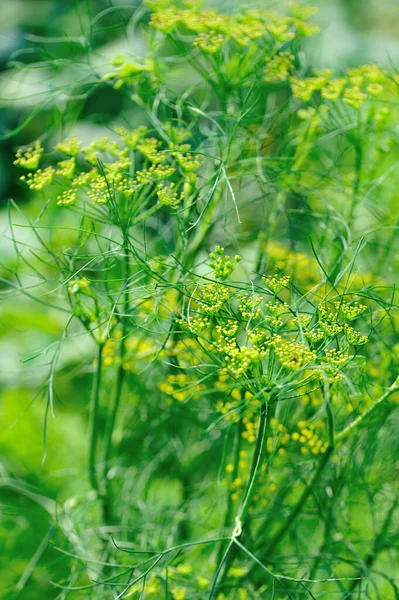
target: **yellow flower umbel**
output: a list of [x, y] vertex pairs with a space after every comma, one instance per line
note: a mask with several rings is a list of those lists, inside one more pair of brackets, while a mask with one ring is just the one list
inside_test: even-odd
[[216, 246], [214, 251], [209, 255], [210, 257], [209, 265], [214, 271], [215, 278], [222, 281], [226, 280], [231, 274], [235, 269], [238, 264], [241, 260], [241, 256], [235, 255], [233, 262], [230, 257], [225, 255], [225, 249], [219, 246]]
[[31, 170], [36, 170], [39, 164], [41, 156], [43, 152], [40, 141], [36, 141], [34, 147], [31, 147], [26, 150], [18, 150], [16, 154], [16, 159], [14, 160], [14, 164], [20, 167]]
[[153, 71], [154, 67], [153, 61], [147, 59], [142, 63], [132, 60], [126, 60], [123, 56], [119, 55], [112, 61], [113, 66], [117, 67], [116, 71], [110, 72], [103, 76], [103, 80], [106, 81], [113, 80], [113, 87], [117, 90], [125, 86], [131, 86], [142, 79], [141, 78], [146, 75], [150, 75]]
[[264, 77], [265, 81], [270, 82], [283, 82], [287, 81], [294, 67], [295, 56], [287, 52], [282, 52], [274, 56], [269, 60], [266, 61], [266, 66], [264, 70]]
[[81, 142], [77, 136], [74, 136], [61, 142], [57, 144], [54, 148], [54, 150], [61, 152], [71, 157], [76, 157], [80, 150], [81, 146]]
[[39, 169], [34, 173], [30, 173], [26, 176], [21, 176], [20, 180], [25, 182], [31, 190], [38, 191], [42, 190], [53, 182], [55, 171], [53, 167], [50, 166], [42, 170], [43, 169]]

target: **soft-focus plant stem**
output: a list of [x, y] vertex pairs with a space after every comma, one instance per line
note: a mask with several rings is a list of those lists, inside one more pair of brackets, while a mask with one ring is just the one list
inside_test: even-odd
[[353, 580], [349, 589], [342, 600], [346, 600], [353, 597], [354, 592], [363, 579], [362, 576], [367, 577], [367, 572], [373, 565], [378, 555], [385, 547], [386, 537], [394, 515], [399, 503], [399, 497], [397, 496], [394, 500], [386, 516], [379, 532], [374, 541], [373, 548], [364, 561], [364, 569], [359, 572], [358, 577]]
[[392, 393], [399, 390], [399, 377], [394, 383], [380, 399], [376, 401], [374, 405], [356, 419], [338, 434], [334, 435], [333, 428], [333, 424], [330, 418], [332, 413], [329, 409], [329, 404], [327, 404], [327, 409], [329, 429], [329, 445], [324, 453], [316, 471], [308, 486], [303, 491], [299, 499], [288, 517], [276, 532], [267, 546], [260, 552], [259, 557], [260, 560], [270, 555], [286, 535], [300, 513], [319, 481], [327, 465], [334, 450], [335, 444], [343, 439], [357, 428], [362, 425], [367, 418], [382, 404], [387, 400]]
[[358, 417], [356, 419], [340, 432], [335, 437], [336, 441], [341, 441], [346, 437], [353, 431], [360, 426], [364, 424], [365, 420], [379, 407], [394, 393], [399, 390], [399, 377], [396, 380], [384, 394], [367, 410]]
[[[233, 470], [231, 474], [231, 481], [233, 481], [237, 478], [239, 465], [241, 444], [242, 436], [242, 419], [240, 418], [236, 424], [234, 445], [234, 449]], [[231, 518], [233, 507], [233, 502], [231, 490], [228, 486], [227, 495], [227, 505], [225, 514], [223, 527], [226, 528], [231, 524]], [[218, 557], [218, 563], [220, 563], [223, 557], [223, 546], [221, 546], [219, 550]]]
[[[306, 486], [294, 507], [292, 509], [290, 514], [278, 529], [269, 542], [266, 547], [261, 550], [258, 558], [260, 560], [271, 555], [276, 547], [286, 535], [297, 518], [300, 514], [308, 499], [313, 492], [319, 481], [330, 459], [335, 447], [334, 420], [331, 406], [329, 385], [326, 383], [325, 394], [325, 403], [327, 416], [328, 438], [328, 446], [322, 457], [316, 470], [308, 485]], [[254, 565], [251, 571], [257, 566]]]
[[328, 463], [334, 448], [330, 445], [324, 453], [320, 462], [311, 480], [308, 485], [303, 491], [300, 497], [288, 517], [280, 527], [270, 541], [266, 548], [261, 551], [259, 555], [260, 560], [271, 555], [275, 548], [285, 536], [288, 532], [298, 516], [301, 513], [302, 509], [318, 483]]
[[123, 305], [123, 314], [121, 320], [121, 339], [119, 355], [119, 361], [116, 379], [115, 391], [112, 406], [105, 433], [104, 446], [104, 484], [105, 488], [104, 509], [105, 520], [108, 522], [112, 519], [112, 508], [110, 482], [108, 478], [109, 463], [112, 451], [112, 439], [118, 412], [121, 400], [125, 375], [124, 363], [125, 349], [125, 339], [127, 331], [127, 320], [130, 302], [129, 291], [128, 285], [129, 285], [130, 272], [128, 242], [127, 236], [125, 234], [123, 247], [124, 255], [123, 268], [124, 296]]
[[348, 225], [351, 226], [353, 222], [354, 214], [359, 202], [359, 191], [361, 179], [361, 173], [363, 161], [363, 153], [362, 142], [358, 140], [354, 143], [355, 156], [354, 175], [355, 178], [353, 188], [352, 198], [348, 220]]
[[270, 423], [271, 410], [268, 401], [263, 401], [261, 406], [256, 443], [252, 460], [251, 469], [246, 488], [242, 501], [235, 519], [235, 527], [232, 536], [232, 540], [227, 547], [215, 576], [213, 585], [209, 596], [209, 600], [213, 597], [213, 593], [217, 587], [220, 587], [230, 568], [235, 556], [234, 538], [240, 536], [244, 527], [253, 498], [257, 489], [262, 470], [262, 466], [265, 459], [267, 448], [267, 440]]
[[96, 365], [93, 379], [91, 403], [90, 408], [89, 433], [89, 477], [92, 488], [98, 493], [100, 493], [100, 491], [96, 469], [97, 461], [97, 451], [99, 432], [99, 425], [98, 421], [99, 415], [100, 395], [102, 376], [102, 356], [103, 344], [98, 342], [97, 349], [97, 354]]

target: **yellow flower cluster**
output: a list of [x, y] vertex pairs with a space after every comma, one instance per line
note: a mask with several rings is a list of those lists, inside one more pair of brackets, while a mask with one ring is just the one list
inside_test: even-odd
[[286, 51], [276, 55], [266, 61], [266, 66], [263, 72], [265, 81], [270, 82], [282, 82], [287, 81], [294, 67], [295, 56]]
[[68, 189], [70, 190], [65, 190], [62, 194], [57, 197], [57, 205], [62, 206], [70, 206], [75, 204], [77, 199], [77, 191], [73, 189]]
[[342, 316], [345, 320], [351, 321], [357, 318], [365, 311], [367, 307], [365, 305], [353, 303], [343, 302], [336, 302], [335, 305], [337, 312], [340, 312]]
[[36, 170], [39, 164], [40, 160], [43, 150], [39, 141], [36, 141], [34, 147], [29, 148], [26, 150], [18, 150], [16, 154], [16, 159], [14, 160], [14, 164], [20, 167], [31, 170]]
[[253, 320], [259, 318], [261, 313], [261, 309], [262, 297], [256, 294], [243, 292], [238, 295], [238, 306], [241, 314], [243, 318], [249, 320]]
[[305, 102], [309, 102], [315, 93], [319, 92], [322, 99], [334, 102], [341, 98], [343, 102], [357, 110], [362, 106], [369, 97], [377, 97], [381, 95], [386, 87], [389, 87], [390, 83], [389, 79], [386, 74], [382, 71], [378, 65], [367, 65], [354, 69], [350, 69], [343, 77], [333, 78], [332, 70], [327, 70], [320, 72], [316, 72], [314, 76], [302, 78], [294, 76], [290, 78], [291, 89], [293, 96]]
[[156, 181], [167, 179], [173, 175], [176, 169], [171, 166], [156, 164], [152, 164], [149, 168], [137, 172], [137, 182], [140, 184], [147, 184]]
[[278, 335], [276, 335], [271, 339], [270, 344], [274, 349], [277, 356], [282, 366], [290, 370], [297, 370], [316, 361], [317, 356], [315, 352], [310, 350], [305, 344], [289, 340]]
[[292, 8], [289, 15], [283, 15], [273, 11], [261, 10], [247, 10], [237, 14], [223, 14], [211, 9], [204, 9], [195, 4], [189, 6], [185, 2], [182, 7], [172, 2], [155, 2], [151, 0], [147, 0], [146, 4], [153, 11], [151, 16], [150, 25], [167, 35], [173, 33], [179, 26], [197, 35], [194, 39], [194, 44], [206, 53], [214, 54], [220, 50], [225, 41], [233, 41], [241, 47], [248, 46], [251, 42], [261, 39], [273, 40], [276, 44], [283, 44], [292, 40], [296, 37], [304, 37], [312, 35], [318, 31], [318, 27], [307, 22], [309, 15], [313, 14], [313, 10], [309, 9]]
[[283, 302], [280, 303], [276, 302], [268, 302], [265, 307], [270, 312], [272, 316], [268, 315], [265, 318], [266, 321], [269, 322], [272, 328], [277, 328], [283, 325], [283, 321], [281, 317], [284, 314], [289, 312], [289, 307], [287, 303]]
[[113, 86], [115, 89], [119, 89], [125, 86], [131, 86], [142, 79], [143, 76], [153, 73], [154, 69], [154, 64], [152, 60], [148, 59], [141, 63], [133, 60], [127, 60], [122, 56], [118, 54], [111, 63], [116, 67], [116, 70], [108, 73], [103, 76], [103, 81], [113, 81]]
[[20, 177], [20, 180], [25, 182], [31, 190], [38, 191], [43, 190], [46, 186], [51, 184], [53, 181], [55, 173], [54, 168], [50, 166], [43, 169], [39, 169], [33, 173], [28, 173], [28, 175]]
[[122, 127], [116, 127], [115, 131], [119, 136], [123, 142], [128, 147], [132, 150], [135, 150], [143, 137], [147, 134], [148, 130], [147, 126], [141, 126], [137, 128], [132, 130]]
[[214, 283], [201, 286], [201, 287], [197, 301], [202, 311], [207, 315], [214, 315], [220, 311], [223, 305], [230, 296], [230, 292], [229, 288], [221, 284], [215, 284]]
[[[56, 144], [54, 149], [70, 157], [56, 163], [55, 167], [51, 166], [31, 172], [21, 178], [33, 191], [39, 191], [53, 183], [63, 189], [55, 196], [59, 206], [69, 206], [76, 203], [78, 197], [76, 190], [80, 188], [82, 200], [86, 197], [96, 204], [106, 204], [113, 198], [123, 196], [131, 198], [140, 193], [143, 186], [151, 186], [152, 190], [145, 195], [146, 199], [158, 198], [158, 204], [155, 209], [164, 206], [177, 208], [186, 196], [190, 195], [190, 186], [195, 183], [196, 177], [194, 171], [199, 168], [201, 161], [192, 156], [190, 144], [178, 145], [191, 136], [191, 132], [167, 122], [165, 128], [172, 138], [166, 144], [160, 140], [152, 137], [145, 137], [148, 132], [147, 127], [139, 127], [135, 131], [122, 127], [115, 128], [120, 139], [111, 140], [108, 135], [94, 140], [87, 146], [81, 149], [81, 143], [76, 136]], [[38, 141], [34, 148], [17, 152], [15, 163], [24, 168], [37, 169], [43, 149]], [[80, 152], [86, 164], [80, 171], [82, 161], [77, 159]], [[136, 164], [141, 165], [141, 169], [136, 171]], [[87, 170], [87, 165], [92, 165], [91, 169]]]
[[202, 52], [209, 54], [214, 54], [218, 52], [221, 48], [226, 38], [221, 34], [219, 34], [214, 31], [204, 32], [195, 38], [193, 45], [198, 47]]
[[76, 164], [76, 160], [73, 156], [71, 158], [57, 163], [57, 167], [56, 174], [64, 177], [68, 179], [72, 179], [74, 175], [75, 171]]
[[191, 399], [205, 389], [204, 386], [196, 383], [193, 385], [188, 376], [187, 373], [173, 373], [168, 376], [166, 380], [161, 382], [159, 386], [160, 391], [178, 402], [184, 402]]
[[159, 201], [162, 206], [167, 206], [176, 209], [178, 208], [184, 198], [183, 194], [178, 194], [175, 189], [175, 185], [173, 182], [168, 185], [160, 184], [158, 187], [157, 194]]
[[356, 331], [350, 326], [346, 323], [345, 322], [344, 329], [346, 338], [348, 342], [348, 344], [355, 346], [363, 345], [367, 343], [368, 341], [368, 337], [363, 335]]
[[298, 445], [302, 454], [310, 454], [317, 455], [325, 452], [328, 446], [327, 442], [320, 438], [318, 434], [315, 430], [316, 428], [316, 424], [310, 424], [304, 420], [298, 421], [298, 428], [290, 434], [287, 434], [288, 438], [297, 445]]
[[76, 157], [80, 150], [81, 146], [81, 142], [77, 136], [74, 136], [61, 142], [55, 145], [54, 150], [65, 154], [72, 157]]
[[241, 256], [236, 255], [233, 262], [230, 257], [225, 255], [225, 249], [219, 246], [216, 246], [214, 252], [210, 253], [209, 258], [210, 256], [209, 265], [214, 271], [215, 278], [219, 280], [224, 281], [228, 278], [235, 269], [238, 264], [241, 260]]
[[272, 275], [274, 276], [266, 276], [262, 277], [262, 279], [268, 289], [270, 289], [275, 295], [282, 291], [282, 289], [288, 286], [290, 280], [290, 276], [278, 276]]
[[[260, 402], [256, 399], [250, 399], [246, 402], [245, 411], [245, 415], [243, 418], [243, 422], [244, 430], [241, 435], [243, 439], [247, 440], [251, 444], [256, 441], [256, 433], [258, 425], [258, 419]], [[248, 394], [247, 399], [251, 396]]]

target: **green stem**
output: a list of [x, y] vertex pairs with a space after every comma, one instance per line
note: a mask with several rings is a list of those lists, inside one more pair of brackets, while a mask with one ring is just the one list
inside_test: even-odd
[[316, 577], [322, 555], [328, 551], [329, 546], [331, 538], [331, 533], [333, 525], [333, 503], [334, 502], [330, 501], [324, 521], [324, 531], [323, 540], [320, 547], [317, 555], [315, 558], [313, 565], [309, 574], [308, 579], [312, 580]]
[[97, 350], [97, 361], [96, 368], [93, 379], [92, 392], [90, 410], [89, 433], [89, 438], [90, 442], [89, 449], [89, 479], [92, 487], [98, 494], [100, 491], [96, 469], [97, 449], [99, 433], [99, 426], [98, 421], [99, 413], [100, 395], [102, 375], [102, 356], [103, 344], [98, 343]]
[[[399, 377], [382, 397], [369, 409], [338, 434], [334, 436], [333, 429], [330, 430], [329, 435], [330, 442], [314, 475], [307, 487], [305, 488], [288, 518], [280, 527], [274, 535], [266, 548], [264, 548], [259, 557], [260, 560], [272, 553], [275, 548], [282, 540], [288, 532], [306, 503], [309, 497], [313, 492], [328, 463], [334, 449], [335, 443], [342, 440], [359, 426], [375, 411], [377, 407], [384, 403], [391, 394], [399, 390]], [[331, 419], [328, 418], [329, 429], [332, 427]]]
[[348, 225], [351, 226], [354, 216], [355, 211], [358, 205], [359, 199], [358, 197], [361, 179], [361, 172], [363, 160], [363, 152], [362, 143], [357, 140], [355, 144], [355, 176], [353, 188], [352, 200], [349, 214], [348, 219]]
[[270, 411], [269, 403], [264, 401], [261, 406], [256, 443], [253, 455], [251, 469], [244, 496], [235, 519], [235, 528], [232, 535], [232, 539], [227, 548], [223, 556], [222, 561], [218, 568], [209, 597], [209, 600], [213, 597], [213, 593], [217, 586], [220, 587], [229, 570], [237, 552], [232, 552], [236, 547], [233, 542], [234, 538], [240, 536], [245, 525], [247, 516], [251, 506], [252, 500], [257, 489], [258, 484], [267, 449], [267, 440], [270, 423]]
[[121, 400], [125, 375], [124, 363], [125, 351], [125, 339], [127, 331], [127, 325], [126, 321], [129, 310], [130, 299], [128, 285], [130, 274], [130, 270], [128, 248], [128, 243], [125, 236], [124, 245], [124, 263], [123, 278], [125, 287], [124, 294], [123, 311], [124, 315], [121, 318], [122, 328], [122, 332], [119, 356], [119, 363], [116, 382], [115, 392], [110, 415], [107, 424], [104, 443], [104, 483], [106, 492], [104, 502], [104, 514], [106, 522], [110, 522], [112, 518], [111, 491], [107, 476], [112, 450], [112, 439], [118, 412]]
[[289, 516], [280, 527], [274, 535], [268, 545], [260, 554], [259, 559], [261, 560], [272, 553], [276, 546], [278, 545], [288, 532], [303, 508], [309, 497], [313, 492], [320, 479], [333, 451], [333, 447], [329, 446], [324, 453], [316, 471], [308, 485], [303, 491], [301, 495]]
[[367, 577], [368, 570], [372, 567], [378, 555], [385, 547], [385, 538], [388, 531], [399, 502], [399, 497], [396, 497], [387, 514], [380, 531], [375, 539], [372, 550], [365, 559], [364, 564], [364, 569], [360, 571], [356, 579], [354, 579], [349, 589], [346, 593], [343, 600], [351, 598], [358, 585], [363, 581], [362, 577], [363, 573]]
[[144, 220], [159, 210], [160, 206], [161, 206], [159, 202], [157, 202], [157, 203], [148, 209], [144, 212], [140, 214], [137, 218], [132, 221], [131, 226], [136, 225]]
[[[241, 444], [242, 436], [241, 437], [242, 429], [242, 419], [240, 418], [236, 425], [236, 432], [234, 446], [234, 455], [233, 470], [231, 476], [231, 481], [235, 481], [238, 475], [239, 464]], [[230, 488], [228, 488], [227, 493], [227, 506], [223, 525], [223, 529], [225, 529], [231, 524], [231, 520], [233, 505], [232, 494]], [[222, 560], [223, 556], [223, 545], [221, 545], [219, 551], [217, 563], [219, 564]]]
[[336, 442], [340, 441], [347, 437], [350, 433], [363, 424], [372, 413], [379, 407], [385, 403], [385, 402], [394, 392], [399, 391], [399, 376], [395, 381], [385, 393], [366, 411], [354, 420], [351, 424], [346, 427], [339, 433], [335, 437]]

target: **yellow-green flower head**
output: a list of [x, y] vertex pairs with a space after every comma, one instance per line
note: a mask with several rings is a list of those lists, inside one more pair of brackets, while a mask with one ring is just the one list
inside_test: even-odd
[[222, 34], [219, 34], [214, 31], [209, 32], [204, 32], [194, 39], [193, 45], [198, 47], [202, 52], [209, 54], [216, 54], [222, 47], [226, 39]]
[[118, 55], [112, 62], [113, 66], [117, 66], [117, 70], [106, 74], [102, 77], [104, 81], [114, 80], [114, 88], [119, 89], [125, 86], [132, 86], [142, 75], [153, 72], [154, 68], [153, 60], [147, 59], [142, 63], [135, 61], [125, 61], [121, 55]]
[[59, 143], [54, 146], [54, 150], [61, 152], [69, 156], [73, 157], [77, 156], [80, 150], [81, 146], [81, 142], [77, 136], [74, 136], [70, 138]]
[[261, 309], [262, 297], [258, 295], [244, 292], [241, 292], [238, 297], [238, 304], [240, 312], [244, 319], [257, 319], [261, 313]]
[[98, 170], [94, 168], [87, 172], [83, 172], [81, 173], [73, 179], [71, 184], [72, 186], [77, 188], [84, 187], [90, 184], [90, 182], [94, 180], [99, 175]]
[[137, 145], [137, 149], [151, 162], [156, 163], [164, 162], [167, 157], [159, 149], [162, 144], [161, 141], [155, 138], [145, 138]]
[[384, 89], [382, 85], [377, 82], [373, 82], [368, 85], [366, 89], [368, 93], [372, 96], [377, 97], [381, 95], [383, 93]]
[[331, 323], [320, 320], [319, 324], [321, 329], [325, 334], [328, 337], [334, 337], [339, 334], [342, 330], [342, 326], [340, 324], [336, 323]]
[[368, 341], [368, 337], [363, 335], [356, 331], [350, 326], [346, 323], [345, 322], [344, 328], [345, 334], [348, 344], [355, 346], [363, 345], [367, 343]]
[[175, 188], [175, 183], [168, 184], [170, 185], [160, 184], [158, 187], [157, 193], [158, 199], [161, 205], [170, 207], [176, 210], [180, 205], [183, 199], [183, 194], [178, 194]]
[[365, 305], [359, 304], [354, 303], [352, 304], [348, 302], [336, 302], [335, 305], [337, 311], [339, 311], [343, 318], [350, 321], [355, 319], [359, 317], [367, 308]]
[[325, 338], [325, 332], [321, 330], [316, 328], [312, 328], [311, 330], [306, 330], [305, 329], [304, 334], [307, 340], [312, 343], [316, 343], [319, 342]]
[[198, 302], [203, 312], [208, 315], [213, 315], [219, 312], [226, 301], [230, 296], [230, 290], [226, 286], [219, 284], [210, 284], [201, 286], [200, 295]]
[[270, 59], [265, 62], [267, 62], [266, 66], [264, 70], [264, 75], [265, 81], [270, 82], [282, 82], [287, 80], [291, 73], [294, 67], [295, 56], [287, 52], [281, 52]]
[[283, 288], [288, 286], [290, 280], [290, 276], [263, 276], [262, 279], [268, 289], [269, 288], [274, 294], [278, 294]]
[[72, 179], [74, 175], [75, 171], [76, 164], [76, 160], [73, 156], [71, 158], [57, 163], [57, 167], [56, 174], [64, 177], [68, 179]]
[[141, 126], [133, 130], [130, 130], [124, 127], [117, 127], [115, 131], [119, 135], [121, 139], [128, 147], [135, 150], [137, 146], [141, 139], [147, 134], [148, 130], [147, 126]]
[[358, 86], [354, 86], [345, 89], [343, 97], [343, 101], [347, 104], [355, 109], [359, 109], [363, 105], [367, 98], [366, 94], [364, 94]]
[[179, 127], [174, 125], [169, 121], [164, 124], [165, 130], [169, 137], [171, 141], [170, 143], [170, 147], [176, 148], [180, 147], [178, 145], [183, 143], [192, 137], [192, 134], [190, 130], [184, 127]]
[[237, 265], [241, 260], [240, 256], [235, 256], [233, 262], [229, 256], [225, 256], [225, 249], [217, 245], [214, 252], [209, 255], [210, 257], [209, 265], [214, 271], [215, 278], [223, 281], [226, 280], [235, 269]]
[[270, 23], [266, 25], [266, 29], [271, 35], [276, 43], [285, 43], [290, 41], [295, 38], [295, 31], [290, 30], [291, 22], [290, 20], [282, 20], [278, 23]]
[[289, 2], [287, 5], [289, 11], [296, 19], [307, 20], [314, 16], [317, 12], [317, 8], [312, 6], [305, 5], [294, 2]]
[[57, 197], [57, 205], [62, 206], [68, 206], [73, 205], [76, 203], [77, 197], [77, 191], [74, 189], [68, 189], [70, 190], [65, 190], [62, 194]]
[[94, 292], [88, 279], [86, 278], [77, 279], [72, 281], [68, 286], [68, 290], [71, 295], [75, 295], [82, 294], [96, 299], [96, 295]]
[[43, 190], [46, 186], [51, 184], [53, 181], [55, 173], [54, 167], [50, 166], [42, 170], [43, 169], [39, 169], [34, 173], [30, 173], [26, 176], [22, 176], [20, 179], [26, 183], [30, 189], [35, 191], [39, 191]]
[[167, 179], [173, 175], [176, 170], [174, 167], [166, 165], [152, 164], [148, 169], [142, 170], [137, 172], [136, 176], [139, 184], [147, 184], [155, 181], [159, 181]]
[[274, 349], [277, 356], [282, 366], [290, 370], [296, 370], [316, 361], [317, 356], [315, 352], [311, 350], [304, 344], [285, 339], [280, 336], [274, 336], [270, 342], [270, 344]]
[[346, 85], [346, 80], [343, 78], [339, 78], [330, 81], [326, 86], [321, 89], [321, 95], [324, 99], [332, 101], [336, 101], [341, 95]]
[[29, 148], [26, 150], [18, 150], [16, 154], [16, 159], [14, 160], [14, 164], [20, 167], [31, 170], [36, 170], [39, 164], [41, 156], [43, 152], [40, 141], [36, 141], [34, 147]]

